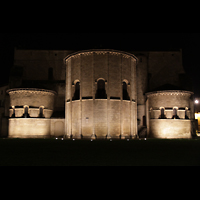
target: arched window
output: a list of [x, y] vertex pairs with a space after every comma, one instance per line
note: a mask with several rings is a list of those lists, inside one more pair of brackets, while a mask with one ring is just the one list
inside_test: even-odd
[[75, 91], [74, 95], [73, 100], [80, 100], [80, 82], [78, 82], [80, 81], [76, 82], [75, 87]]
[[96, 99], [107, 99], [107, 96], [105, 88], [105, 81], [101, 79], [97, 82], [97, 88]]
[[160, 115], [159, 119], [166, 119], [165, 113], [165, 109], [163, 108], [161, 108], [161, 117]]
[[189, 119], [188, 112], [189, 109], [186, 107], [185, 110], [185, 119]]
[[28, 112], [29, 108], [30, 107], [26, 106], [24, 108], [24, 118], [29, 118], [30, 117]]
[[129, 94], [128, 93], [128, 89], [127, 91], [128, 87], [127, 89], [127, 84], [124, 80], [123, 85], [123, 100], [130, 100]]
[[174, 107], [173, 110], [173, 115], [172, 119], [180, 119], [178, 115], [178, 108]]
[[15, 118], [15, 106], [12, 106], [13, 112], [12, 116], [11, 117], [11, 118]]
[[44, 107], [40, 107], [39, 110], [39, 118], [44, 118]]

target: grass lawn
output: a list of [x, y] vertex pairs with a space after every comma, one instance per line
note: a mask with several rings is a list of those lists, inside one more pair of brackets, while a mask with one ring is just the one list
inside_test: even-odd
[[143, 140], [131, 140], [128, 142], [125, 140], [114, 140], [111, 142], [107, 140], [97, 140], [92, 142], [89, 140], [78, 140], [74, 141], [70, 140], [40, 139], [0, 139], [0, 166], [74, 166], [200, 166], [200, 139], [192, 140], [160, 140], [148, 139], [147, 141]]

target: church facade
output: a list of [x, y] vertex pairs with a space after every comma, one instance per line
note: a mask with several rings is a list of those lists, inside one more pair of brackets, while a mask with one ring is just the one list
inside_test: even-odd
[[34, 50], [23, 50], [15, 49], [14, 67], [11, 70], [9, 83], [7, 93], [4, 116], [8, 118], [8, 137], [13, 138], [40, 138], [57, 137], [79, 139], [106, 139], [114, 138], [119, 139], [143, 137], [156, 138], [190, 138], [196, 134], [195, 130], [193, 93], [191, 92], [182, 63], [182, 51], [138, 52], [125, 52], [114, 50], [89, 50], [76, 52], [72, 51]]

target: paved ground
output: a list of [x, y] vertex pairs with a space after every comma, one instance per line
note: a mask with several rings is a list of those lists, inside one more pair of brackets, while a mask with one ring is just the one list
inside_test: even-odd
[[0, 139], [0, 166], [74, 166], [200, 166], [200, 139], [192, 140], [155, 140], [151, 139], [143, 140], [130, 140], [129, 142], [126, 140], [114, 140], [111, 142], [107, 140], [97, 140], [92, 142], [89, 140], [78, 140], [74, 141], [70, 140], [40, 139], [29, 139], [25, 140], [17, 139]]

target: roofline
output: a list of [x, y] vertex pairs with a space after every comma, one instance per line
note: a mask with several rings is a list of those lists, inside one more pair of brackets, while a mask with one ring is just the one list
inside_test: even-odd
[[55, 91], [51, 90], [42, 89], [34, 88], [12, 88], [14, 89], [10, 89], [6, 91], [9, 95], [10, 92], [25, 91], [35, 91], [44, 92], [53, 93], [54, 95], [58, 95], [57, 94]]
[[71, 54], [64, 58], [64, 60], [65, 64], [67, 60], [72, 57], [78, 55], [76, 54], [81, 54], [79, 55], [86, 53], [92, 53], [99, 52], [114, 53], [119, 53], [127, 55], [137, 60], [135, 61], [138, 62], [138, 58], [133, 54], [128, 52], [122, 51], [111, 49], [92, 49], [90, 50], [86, 50], [75, 52]]
[[194, 95], [194, 93], [190, 91], [182, 90], [161, 90], [163, 91], [158, 91], [150, 92], [146, 93], [147, 98], [148, 97], [152, 95], [157, 95], [165, 93], [180, 93], [184, 94], [182, 93], [187, 94]]

